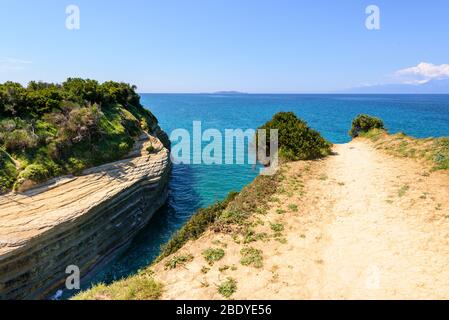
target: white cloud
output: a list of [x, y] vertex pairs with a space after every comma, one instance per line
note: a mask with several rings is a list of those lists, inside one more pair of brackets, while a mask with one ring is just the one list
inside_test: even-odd
[[18, 59], [6, 57], [0, 57], [0, 72], [10, 72], [23, 70], [27, 67], [26, 66], [32, 63], [33, 62], [29, 61]]
[[436, 80], [445, 79], [449, 78], [449, 64], [445, 64], [437, 65], [431, 63], [421, 62], [416, 66], [403, 69], [396, 71], [394, 75], [397, 80], [404, 83], [411, 83], [420, 84], [425, 83], [431, 80]]

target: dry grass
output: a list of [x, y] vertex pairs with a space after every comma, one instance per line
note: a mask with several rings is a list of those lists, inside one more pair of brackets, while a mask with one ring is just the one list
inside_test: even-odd
[[370, 139], [374, 144], [376, 148], [384, 151], [394, 156], [417, 159], [428, 163], [433, 171], [440, 170], [445, 170], [449, 169], [449, 137], [419, 139], [408, 136], [403, 133], [399, 133], [391, 135], [382, 130], [372, 130], [361, 136], [364, 138]]
[[74, 300], [157, 300], [162, 296], [163, 290], [163, 285], [155, 280], [150, 273], [144, 272], [116, 282], [111, 285], [99, 284], [89, 290], [74, 297]]
[[180, 266], [184, 266], [189, 262], [191, 262], [194, 258], [192, 255], [188, 254], [186, 255], [177, 255], [173, 256], [165, 262], [165, 268], [168, 269], [174, 269]]

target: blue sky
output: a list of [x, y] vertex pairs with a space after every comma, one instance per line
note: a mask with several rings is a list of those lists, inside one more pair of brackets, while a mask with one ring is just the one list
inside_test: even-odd
[[[316, 0], [312, 1], [290, 0], [160, 0], [70, 0], [0, 0], [0, 82], [11, 80], [26, 84], [29, 80], [61, 81], [70, 76], [86, 77], [101, 80], [115, 80], [136, 84], [141, 92], [208, 92], [222, 90], [275, 93], [326, 92], [364, 85], [410, 80], [398, 79], [396, 71], [416, 66], [422, 62], [435, 65], [441, 77], [448, 76], [444, 64], [449, 64], [449, 1], [361, 0]], [[371, 4], [378, 5], [381, 15], [381, 30], [370, 31], [365, 26], [365, 8]], [[67, 30], [65, 7], [71, 4], [78, 5], [81, 13], [80, 30]], [[412, 76], [422, 70], [407, 69]]]

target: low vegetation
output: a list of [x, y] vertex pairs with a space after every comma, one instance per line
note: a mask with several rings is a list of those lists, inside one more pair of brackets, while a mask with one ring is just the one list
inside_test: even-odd
[[240, 261], [241, 264], [245, 266], [251, 266], [257, 268], [262, 268], [263, 266], [263, 257], [262, 252], [261, 250], [250, 247], [246, 247], [241, 250], [241, 253], [242, 257]]
[[159, 256], [156, 260], [156, 263], [176, 252], [188, 241], [198, 239], [206, 230], [210, 228], [216, 231], [222, 231], [231, 230], [233, 225], [240, 226], [244, 225], [248, 218], [252, 215], [268, 208], [267, 204], [269, 199], [276, 191], [282, 177], [279, 173], [272, 176], [259, 176], [250, 184], [243, 189], [240, 193], [232, 192], [222, 201], [203, 209], [198, 210], [184, 226], [177, 232], [174, 235], [168, 243], [164, 245]]
[[130, 151], [136, 139], [143, 130], [149, 132], [157, 122], [156, 118], [140, 104], [140, 99], [133, 86], [123, 83], [109, 81], [101, 84], [93, 80], [75, 79], [69, 78], [65, 83], [58, 84], [31, 82], [26, 88], [17, 83], [9, 82], [0, 85], [0, 192], [6, 192], [12, 189], [21, 190], [24, 185], [32, 185], [63, 174], [79, 174], [83, 169], [119, 159]]
[[401, 197], [405, 196], [407, 192], [408, 192], [410, 188], [409, 185], [405, 185], [401, 187], [398, 191], [398, 196]]
[[93, 287], [89, 290], [81, 293], [73, 298], [76, 300], [156, 300], [161, 298], [163, 291], [163, 285], [155, 280], [151, 274], [152, 273], [143, 272], [122, 280], [112, 283], [111, 285], [99, 284]]
[[[393, 155], [406, 158], [411, 158], [425, 161], [430, 164], [433, 171], [440, 170], [449, 170], [449, 137], [431, 138], [422, 138], [422, 139], [410, 137], [403, 133], [387, 134], [387, 131], [382, 128], [375, 127], [358, 135], [361, 137], [369, 139], [374, 143], [376, 148], [383, 150]], [[423, 176], [429, 176], [426, 172]]]
[[179, 231], [174, 234], [167, 244], [162, 247], [161, 253], [156, 260], [156, 262], [160, 261], [166, 257], [177, 252], [187, 241], [198, 239], [217, 219], [230, 202], [237, 196], [237, 193], [230, 193], [226, 199], [207, 208], [201, 209], [195, 214], [192, 217]]
[[151, 154], [156, 152], [156, 150], [154, 146], [153, 145], [149, 145], [146, 149], [147, 152]]
[[282, 233], [280, 232], [284, 231], [284, 225], [280, 223], [271, 223], [270, 226], [273, 232], [274, 231], [276, 233]]
[[222, 296], [226, 298], [230, 298], [237, 290], [237, 282], [236, 280], [232, 278], [228, 278], [228, 279], [219, 285], [217, 289], [218, 289], [218, 291]]
[[247, 244], [248, 243], [259, 241], [268, 241], [269, 237], [267, 233], [263, 232], [258, 233], [253, 230], [252, 228], [248, 228], [246, 233], [243, 238], [243, 243]]
[[0, 150], [0, 194], [7, 191], [14, 183], [17, 176], [17, 171], [16, 166], [13, 160], [9, 154], [5, 151], [1, 149]]
[[216, 262], [220, 260], [224, 257], [225, 253], [223, 249], [219, 248], [209, 248], [202, 253], [204, 258], [208, 263], [209, 265], [213, 265]]
[[188, 254], [184, 255], [176, 255], [172, 257], [165, 262], [165, 269], [174, 269], [180, 266], [185, 266], [186, 263], [191, 262], [194, 258], [192, 255]]
[[[267, 135], [270, 136], [270, 129], [278, 129], [278, 138], [279, 156], [286, 161], [309, 160], [320, 158], [330, 154], [331, 150], [332, 144], [326, 140], [316, 131], [310, 128], [305, 121], [301, 120], [292, 112], [281, 112], [274, 115], [272, 119], [258, 129], [267, 129]], [[267, 139], [266, 144], [266, 150], [270, 152], [270, 139]]]

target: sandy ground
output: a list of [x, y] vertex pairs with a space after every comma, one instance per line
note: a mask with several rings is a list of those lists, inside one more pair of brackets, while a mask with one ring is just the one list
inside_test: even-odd
[[[166, 284], [163, 299], [222, 299], [216, 287], [230, 276], [237, 281], [237, 290], [231, 298], [238, 299], [410, 299], [449, 298], [449, 176], [443, 172], [431, 172], [414, 160], [392, 157], [372, 148], [369, 142], [356, 140], [350, 143], [334, 147], [335, 154], [324, 160], [312, 162], [298, 162], [289, 164], [283, 184], [285, 190], [272, 204], [268, 214], [258, 216], [257, 232], [272, 233], [269, 223], [280, 223], [285, 227], [282, 236], [287, 241], [259, 241], [248, 244], [237, 243], [230, 235], [209, 232], [197, 241], [189, 242], [178, 254], [189, 253], [195, 257], [192, 262], [172, 270], [165, 270], [163, 262], [155, 266], [156, 278]], [[258, 269], [240, 264], [240, 251], [245, 245], [263, 250], [263, 267]], [[225, 251], [225, 257], [210, 267], [200, 253], [211, 247], [222, 247]], [[211, 268], [208, 272], [202, 272], [203, 267]], [[286, 210], [281, 215], [279, 209]]]

